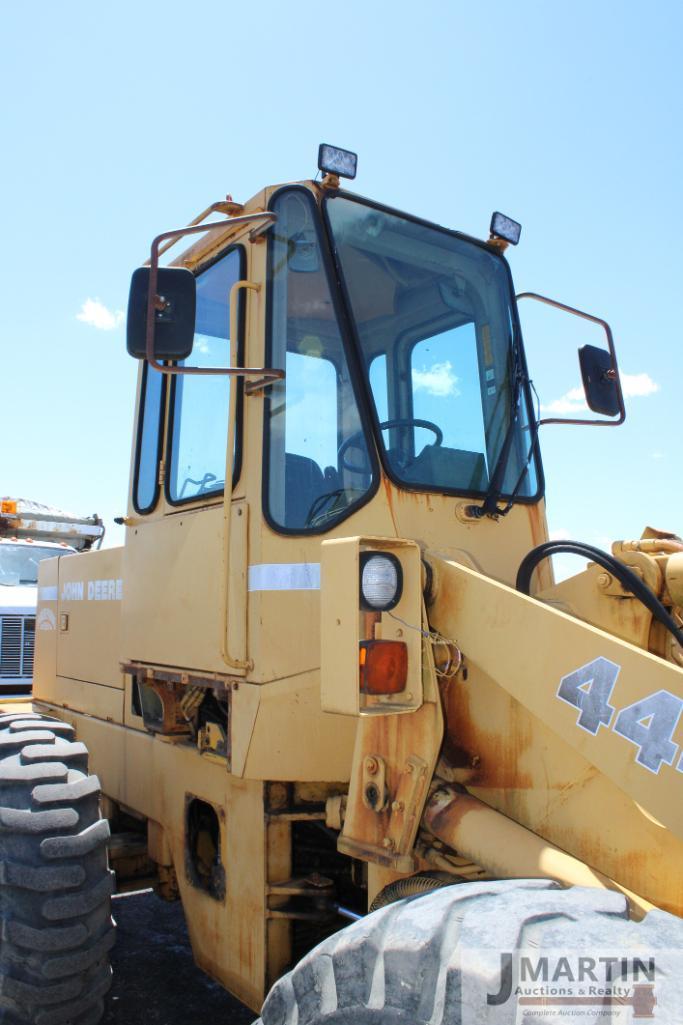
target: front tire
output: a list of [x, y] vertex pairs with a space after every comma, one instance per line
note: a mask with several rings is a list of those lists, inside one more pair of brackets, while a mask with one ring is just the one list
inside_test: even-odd
[[[629, 922], [626, 897], [609, 889], [565, 888], [548, 879], [460, 883], [385, 907], [324, 941], [271, 989], [256, 1025], [509, 1025], [520, 1020], [516, 998], [489, 1006], [487, 996], [502, 993], [501, 984], [500, 953], [520, 950], [565, 952], [568, 957], [596, 952], [656, 959], [656, 984], [646, 997], [657, 1000], [657, 1018], [670, 1023], [683, 1021], [683, 981], [679, 978], [683, 951], [683, 920], [660, 911], [651, 911], [641, 922]], [[589, 1016], [566, 1018], [575, 1022], [596, 1020]], [[550, 1008], [542, 1021], [557, 1020]]]
[[32, 714], [0, 715], [0, 1021], [5, 1025], [97, 1025], [104, 1012], [103, 998], [112, 983], [108, 955], [115, 939], [111, 915], [112, 874], [107, 865], [108, 823], [101, 818], [99, 808], [100, 785], [97, 777], [88, 775], [88, 754], [84, 744], [73, 742], [74, 728], [58, 720]]

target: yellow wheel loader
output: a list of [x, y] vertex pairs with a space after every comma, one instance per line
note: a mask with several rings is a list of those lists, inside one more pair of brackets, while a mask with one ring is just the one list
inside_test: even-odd
[[[683, 746], [683, 542], [673, 534], [647, 527], [641, 539], [617, 541], [610, 552], [547, 538], [537, 404], [528, 374], [506, 247], [519, 240], [519, 224], [495, 213], [488, 240], [478, 240], [357, 196], [340, 181], [355, 176], [355, 154], [322, 145], [319, 180], [265, 188], [243, 206], [229, 199], [209, 206], [189, 227], [159, 234], [131, 284], [126, 343], [139, 368], [125, 545], [41, 562], [33, 712], [0, 719], [0, 1019], [14, 1025], [88, 1025], [99, 1021], [110, 976], [110, 892], [153, 885], [161, 898], [182, 900], [196, 962], [271, 1025], [465, 1025], [543, 1020], [683, 1021], [682, 955]], [[604, 343], [578, 352], [589, 423], [600, 429], [623, 421], [624, 408], [612, 335], [602, 320], [555, 303], [604, 330]], [[586, 560], [587, 569], [556, 585], [549, 556], [565, 549]]]

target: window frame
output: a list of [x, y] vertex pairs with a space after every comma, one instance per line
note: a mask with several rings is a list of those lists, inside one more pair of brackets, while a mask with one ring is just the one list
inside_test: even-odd
[[[225, 482], [222, 488], [208, 490], [199, 495], [193, 495], [178, 499], [171, 498], [170, 490], [171, 474], [170, 470], [173, 453], [173, 436], [175, 417], [175, 402], [177, 382], [177, 375], [173, 375], [170, 386], [168, 420], [166, 430], [166, 470], [164, 482], [164, 494], [167, 504], [173, 508], [184, 507], [192, 503], [206, 504], [225, 495]], [[240, 479], [243, 459], [243, 426], [244, 379], [240, 377], [233, 377], [237, 388], [236, 399], [235, 448], [231, 489], [233, 492]], [[245, 277], [247, 264], [246, 247], [240, 243], [235, 243], [221, 251], [204, 264], [195, 275], [195, 279], [235, 251], [239, 253], [239, 268], [237, 281]], [[244, 292], [240, 291], [238, 295], [237, 328], [238, 333], [237, 346], [237, 366], [244, 366], [246, 307], [244, 300]]]
[[[369, 208], [439, 232], [478, 247], [502, 262], [507, 279], [512, 320], [526, 381], [523, 387], [523, 393], [529, 410], [533, 413], [534, 405], [529, 382], [527, 363], [510, 265], [504, 255], [479, 239], [383, 204], [375, 202], [341, 189], [328, 191], [322, 199], [321, 213], [336, 277], [345, 311], [345, 318], [358, 358], [363, 383], [368, 397], [370, 418], [375, 439], [375, 444], [384, 473], [399, 488], [406, 491], [476, 499], [484, 499], [488, 491], [436, 487], [405, 481], [395, 475], [389, 463], [383, 441], [369, 379], [369, 369], [363, 357], [363, 346], [357, 330], [356, 320], [352, 312], [353, 308], [341, 265], [336, 255], [334, 236], [327, 209], [329, 202], [335, 199], [345, 199]], [[545, 494], [545, 480], [540, 448], [538, 426], [536, 426], [530, 443], [533, 448], [532, 461], [536, 465], [537, 489], [533, 495], [526, 496], [515, 495], [514, 504], [534, 505], [543, 499]], [[509, 499], [510, 495], [506, 493], [500, 496], [501, 502]], [[397, 342], [408, 332], [404, 332], [397, 338]]]
[[[150, 368], [148, 361], [144, 359], [143, 364], [136, 437], [133, 482], [131, 499], [134, 510], [140, 515], [149, 515], [157, 506], [161, 490], [159, 479], [159, 467], [163, 456], [164, 436], [163, 425], [166, 411], [167, 385], [166, 375]], [[150, 372], [161, 374], [162, 378], [159, 412], [157, 427], [157, 444], [154, 479], [154, 488], [152, 500], [148, 506], [143, 507], [138, 504], [138, 495], [140, 480], [140, 464], [142, 452], [142, 441], [147, 393], [147, 384]]]
[[[370, 486], [362, 496], [321, 525], [308, 527], [287, 527], [278, 523], [271, 515], [269, 507], [270, 481], [270, 436], [271, 386], [264, 388], [262, 467], [262, 511], [265, 522], [276, 533], [285, 536], [314, 536], [328, 533], [369, 502], [377, 494], [381, 479], [381, 469], [377, 453], [364, 370], [359, 360], [359, 350], [350, 340], [350, 327], [346, 306], [341, 300], [338, 277], [330, 246], [330, 238], [322, 217], [319, 198], [309, 189], [301, 185], [286, 185], [277, 189], [269, 199], [268, 210], [272, 210], [276, 200], [286, 192], [302, 192], [315, 209], [313, 220], [323, 268], [342, 345], [347, 361], [351, 386], [357, 405], [361, 427], [366, 440], [371, 477]], [[270, 230], [266, 236], [268, 247], [266, 258], [266, 290], [265, 363], [272, 366], [273, 336], [273, 305], [272, 244]], [[339, 381], [339, 369], [333, 360], [329, 360], [335, 367]]]

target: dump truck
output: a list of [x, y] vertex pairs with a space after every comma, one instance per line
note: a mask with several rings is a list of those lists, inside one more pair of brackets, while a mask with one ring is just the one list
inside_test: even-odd
[[[98, 516], [79, 517], [60, 509], [25, 499], [6, 496], [0, 499], [0, 694], [4, 700], [11, 697], [25, 697], [31, 692], [35, 641], [38, 569], [41, 560], [74, 553], [100, 544], [104, 534], [104, 526]], [[50, 613], [45, 611], [37, 629], [51, 625]]]
[[[110, 982], [111, 891], [153, 886], [162, 899], [181, 899], [196, 963], [271, 1025], [448, 1025], [605, 1017], [682, 1022], [683, 811], [680, 800], [683, 733], [683, 542], [673, 532], [646, 526], [641, 538], [616, 540], [609, 553], [581, 543], [548, 540], [539, 427], [506, 248], [519, 240], [519, 224], [495, 213], [488, 238], [476, 239], [354, 194], [355, 154], [323, 145], [318, 156], [321, 179], [267, 187], [245, 203], [215, 202], [187, 227], [160, 233], [131, 283], [126, 346], [140, 366], [124, 546], [41, 563], [39, 610], [51, 610], [55, 626], [37, 637], [33, 712], [0, 718], [0, 1005], [8, 1021], [31, 1025], [97, 1023]], [[588, 319], [605, 340], [578, 352], [587, 410], [580, 422], [600, 431], [624, 420], [624, 406], [612, 334], [602, 319], [557, 302], [559, 313]], [[549, 557], [564, 550], [584, 559], [574, 577], [555, 583]]]

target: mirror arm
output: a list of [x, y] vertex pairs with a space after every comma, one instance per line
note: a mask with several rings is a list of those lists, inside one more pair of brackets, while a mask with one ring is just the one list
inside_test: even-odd
[[619, 415], [614, 419], [601, 419], [547, 418], [539, 420], [537, 426], [548, 424], [563, 424], [601, 426], [618, 426], [624, 422], [626, 413], [618, 370], [618, 366], [611, 328], [605, 320], [557, 301], [533, 292], [518, 293], [515, 297], [518, 303], [521, 299], [531, 299], [559, 309], [601, 326], [606, 334], [608, 348], [612, 363], [612, 367], [606, 374], [615, 382], [619, 407]]
[[[254, 221], [265, 222], [264, 227], [268, 227], [277, 220], [277, 215], [270, 210], [231, 218], [221, 221], [208, 224], [198, 224], [163, 232], [154, 239], [151, 246], [146, 323], [146, 358], [150, 366], [159, 372], [169, 375], [191, 374], [198, 375], [218, 375], [242, 377], [257, 377], [263, 379], [265, 383], [284, 378], [285, 371], [273, 368], [207, 368], [170, 366], [159, 363], [154, 356], [155, 315], [157, 311], [164, 308], [163, 297], [157, 295], [157, 281], [160, 255], [168, 246], [161, 245], [170, 240], [174, 241], [183, 236], [198, 234]], [[252, 288], [258, 290], [259, 286], [249, 282], [238, 282], [236, 286]]]

